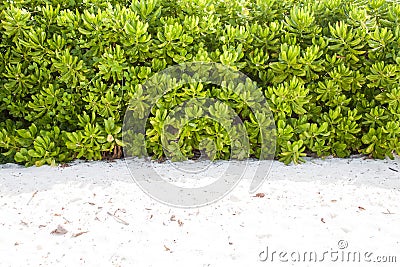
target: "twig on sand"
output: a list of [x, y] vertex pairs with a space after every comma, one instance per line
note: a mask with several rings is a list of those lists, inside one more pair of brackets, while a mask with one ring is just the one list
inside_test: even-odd
[[397, 172], [400, 172], [398, 170], [393, 168], [389, 167], [390, 170]]
[[165, 245], [164, 244], [165, 251], [167, 251], [171, 253], [172, 253], [171, 249]]
[[38, 190], [36, 190], [32, 195], [29, 201], [28, 201], [26, 205], [29, 205], [32, 200], [38, 192]]
[[77, 237], [83, 234], [88, 233], [88, 231], [81, 231], [83, 232], [79, 232], [72, 235], [72, 237]]
[[125, 225], [129, 225], [129, 223], [120, 218], [114, 214], [113, 214], [109, 212], [107, 212], [107, 214], [113, 217], [116, 221]]
[[391, 212], [387, 209], [387, 212], [382, 212], [383, 214], [390, 215], [395, 214]]

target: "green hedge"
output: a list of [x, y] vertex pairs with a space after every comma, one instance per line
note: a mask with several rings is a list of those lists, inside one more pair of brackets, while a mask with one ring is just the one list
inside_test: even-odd
[[[145, 80], [157, 72], [177, 63], [197, 61], [218, 62], [241, 71], [253, 79], [263, 90], [274, 115], [277, 128], [277, 157], [284, 162], [297, 162], [306, 155], [347, 157], [355, 152], [381, 158], [400, 152], [400, 85], [400, 4], [383, 0], [354, 1], [350, 0], [224, 0], [131, 1], [81, 0], [25, 0], [13, 1], [5, 0], [0, 5], [0, 162], [16, 162], [28, 165], [38, 165], [69, 161], [76, 158], [99, 159], [110, 157], [121, 157], [121, 127], [127, 105]], [[244, 121], [251, 122], [251, 113], [234, 97], [219, 93], [218, 88], [205, 86], [194, 90], [197, 95], [206, 95], [223, 100], [237, 112]], [[147, 136], [149, 153], [158, 158], [164, 156], [159, 147], [160, 139], [151, 128], [157, 128], [164, 118], [154, 108]], [[185, 132], [189, 138], [180, 143], [185, 155], [193, 155], [198, 145], [201, 122], [195, 128]], [[162, 99], [164, 108], [179, 104], [193, 92], [193, 84], [176, 89], [178, 100], [167, 96]], [[229, 158], [229, 140], [223, 135], [216, 135], [221, 129], [210, 129], [208, 133], [222, 146], [214, 158]], [[257, 157], [257, 136], [252, 136], [252, 155]]]

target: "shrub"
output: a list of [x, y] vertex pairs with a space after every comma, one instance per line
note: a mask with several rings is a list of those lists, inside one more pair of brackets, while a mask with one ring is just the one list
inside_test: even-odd
[[[16, 162], [28, 165], [54, 164], [80, 158], [91, 160], [109, 157], [121, 157], [121, 129], [123, 117], [128, 104], [140, 89], [140, 84], [157, 72], [177, 63], [195, 61], [218, 62], [241, 71], [253, 79], [263, 89], [277, 126], [277, 157], [286, 163], [297, 162], [306, 155], [346, 157], [359, 152], [379, 159], [400, 152], [400, 87], [398, 83], [400, 76], [400, 4], [383, 0], [360, 1], [344, 0], [299, 1], [289, 0], [182, 0], [174, 1], [158, 0], [138, 1], [74, 0], [68, 1], [22, 0], [0, 2], [0, 162]], [[189, 84], [176, 89], [177, 100], [167, 94], [160, 104], [167, 110], [180, 103], [194, 90], [196, 95], [213, 97], [223, 100], [241, 116], [250, 132], [252, 114], [234, 98], [218, 88]], [[178, 148], [186, 155], [193, 155], [209, 124], [204, 120], [194, 128], [184, 130], [185, 137]], [[149, 123], [147, 150], [155, 157], [163, 157], [159, 138], [155, 138], [153, 129], [157, 128], [164, 118], [160, 110], [154, 109]], [[251, 137], [253, 156], [257, 157], [257, 136]], [[230, 155], [228, 150], [222, 149], [214, 158], [225, 158]], [[217, 141], [230, 146], [223, 133]], [[208, 130], [223, 132], [219, 129]]]

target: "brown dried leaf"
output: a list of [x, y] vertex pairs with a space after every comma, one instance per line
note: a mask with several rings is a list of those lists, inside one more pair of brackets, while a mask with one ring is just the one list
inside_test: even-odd
[[52, 234], [63, 235], [67, 233], [68, 232], [65, 228], [60, 225], [58, 225], [57, 229], [54, 230], [50, 233]]
[[254, 197], [262, 198], [266, 196], [265, 195], [264, 193], [257, 193]]

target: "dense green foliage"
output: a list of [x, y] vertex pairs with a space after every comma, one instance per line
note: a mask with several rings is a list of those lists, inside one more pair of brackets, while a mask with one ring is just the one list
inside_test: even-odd
[[[382, 0], [355, 1], [349, 0], [175, 0], [150, 0], [146, 1], [104, 0], [4, 0], [0, 5], [0, 162], [16, 162], [28, 165], [52, 164], [77, 158], [96, 159], [121, 156], [121, 130], [124, 113], [130, 100], [140, 92], [140, 84], [157, 72], [173, 64], [195, 61], [220, 62], [245, 73], [262, 87], [274, 116], [277, 128], [277, 157], [286, 163], [299, 161], [306, 154], [322, 156], [331, 155], [345, 157], [356, 152], [380, 158], [400, 152], [400, 17], [400, 4]], [[176, 89], [172, 94], [165, 96], [151, 118], [147, 136], [149, 153], [161, 158], [160, 139], [155, 129], [162, 123], [166, 111], [194, 94], [218, 98], [234, 109], [245, 122], [252, 143], [256, 144], [258, 136], [249, 109], [233, 95], [228, 95], [217, 88], [191, 84]], [[200, 124], [186, 126], [180, 149], [187, 155], [193, 155], [203, 130], [213, 137], [220, 148], [214, 158], [227, 158], [230, 143], [223, 131], [216, 126], [205, 128]], [[253, 146], [253, 154], [257, 156], [257, 147]]]

